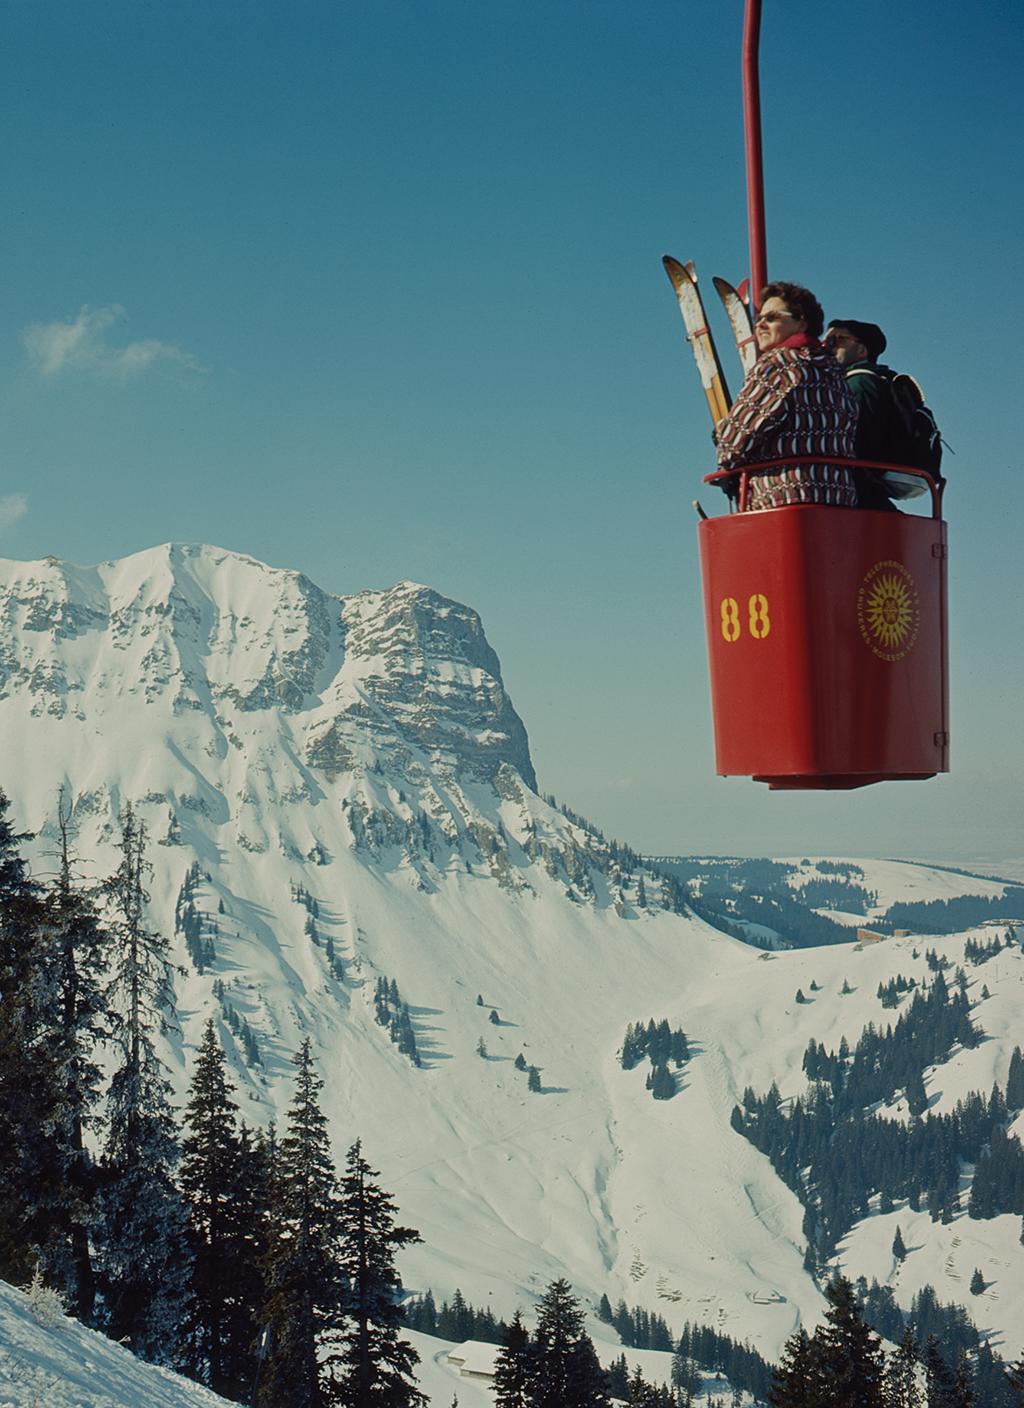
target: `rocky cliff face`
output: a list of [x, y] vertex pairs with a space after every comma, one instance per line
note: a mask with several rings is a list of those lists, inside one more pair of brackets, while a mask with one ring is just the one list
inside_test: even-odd
[[503, 688], [499, 662], [474, 611], [413, 582], [347, 599], [328, 595], [299, 573], [274, 570], [239, 555], [202, 547], [165, 546], [120, 562], [82, 570], [51, 560], [35, 564], [6, 564], [0, 578], [0, 701], [19, 693], [30, 701], [30, 713], [84, 717], [86, 701], [106, 712], [117, 698], [169, 702], [174, 712], [203, 711], [223, 730], [249, 713], [276, 709], [295, 718], [311, 765], [336, 773], [363, 762], [368, 740], [402, 768], [410, 765], [413, 751], [450, 774], [491, 781], [503, 763], [509, 763], [532, 788], [536, 782], [524, 728]]
[[532, 789], [537, 785], [525, 730], [503, 688], [499, 660], [487, 641], [477, 613], [425, 587], [403, 582], [387, 592], [367, 592], [339, 603], [343, 655], [349, 667], [344, 680], [340, 671], [326, 694], [331, 716], [312, 729], [307, 741], [307, 759], [330, 774], [344, 771], [360, 755], [360, 740], [371, 740], [376, 754], [412, 781], [420, 776], [423, 758], [452, 780], [465, 776], [492, 783], [504, 764], [510, 765]]
[[[420, 886], [434, 886], [453, 861], [482, 866], [505, 887], [531, 889], [534, 866], [560, 882], [569, 898], [627, 909], [635, 865], [584, 824], [573, 824], [538, 797], [526, 731], [503, 686], [499, 661], [475, 611], [413, 582], [343, 598], [324, 592], [300, 573], [271, 568], [243, 555], [203, 546], [166, 545], [117, 561], [83, 569], [56, 561], [0, 564], [0, 725], [10, 745], [0, 763], [0, 783], [24, 798], [34, 828], [50, 826], [59, 787], [66, 788], [78, 819], [101, 818], [103, 839], [109, 839], [126, 798], [142, 806], [151, 831], [161, 841], [224, 854], [278, 852], [294, 859], [334, 855], [339, 845], [409, 869]], [[656, 887], [641, 888], [645, 905], [664, 898]]]

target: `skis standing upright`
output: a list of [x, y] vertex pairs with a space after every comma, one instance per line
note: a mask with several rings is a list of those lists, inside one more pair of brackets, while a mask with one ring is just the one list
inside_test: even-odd
[[749, 300], [749, 280], [744, 279], [737, 289], [723, 279], [715, 277], [713, 282], [725, 309], [732, 329], [744, 374], [748, 375], [756, 360], [757, 352]]
[[692, 348], [713, 422], [716, 427], [728, 412], [731, 400], [697, 283], [696, 271], [692, 263], [683, 264], [666, 254], [662, 261], [676, 294], [690, 344]]

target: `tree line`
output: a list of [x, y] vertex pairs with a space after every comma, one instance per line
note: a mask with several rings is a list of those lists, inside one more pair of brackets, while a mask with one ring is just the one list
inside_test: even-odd
[[[179, 1128], [155, 1039], [176, 1029], [169, 944], [146, 923], [146, 831], [129, 805], [121, 815], [117, 870], [95, 889], [77, 883], [69, 841], [70, 810], [60, 798], [56, 878], [45, 888], [33, 879], [20, 849], [30, 837], [15, 832], [0, 791], [0, 1277], [20, 1285], [36, 1277], [58, 1292], [74, 1316], [150, 1361], [182, 1371], [228, 1398], [266, 1408], [418, 1408], [427, 1402], [414, 1383], [415, 1350], [399, 1337], [401, 1287], [393, 1256], [419, 1234], [396, 1223], [397, 1209], [354, 1141], [342, 1172], [333, 1166], [309, 1040], [295, 1054], [295, 1090], [285, 1129], [254, 1132], [241, 1121], [213, 1020], [205, 1026]], [[101, 1078], [100, 1051], [108, 1053], [109, 1075]]]
[[802, 1327], [787, 1342], [767, 1398], [773, 1408], [1020, 1408], [1024, 1403], [1024, 1359], [1007, 1369], [989, 1352], [960, 1352], [952, 1362], [944, 1355], [936, 1337], [930, 1333], [922, 1344], [910, 1328], [905, 1329], [895, 1349], [887, 1356], [865, 1319], [852, 1284], [838, 1274], [825, 1289], [827, 1305], [824, 1321], [811, 1335]]
[[[960, 1206], [961, 1162], [976, 1166], [967, 1208], [971, 1217], [986, 1218], [1005, 1213], [1024, 1214], [1024, 1147], [1007, 1130], [1012, 1111], [1024, 1108], [1024, 1059], [1017, 1047], [1012, 1055], [1006, 1095], [996, 1085], [989, 1096], [971, 1092], [947, 1115], [928, 1114], [923, 1069], [945, 1058], [954, 1044], [976, 1045], [981, 1035], [970, 1020], [969, 1005], [959, 983], [950, 988], [939, 970], [925, 994], [918, 989], [897, 1025], [882, 1032], [869, 1023], [852, 1052], [844, 1038], [835, 1052], [811, 1040], [802, 1061], [810, 1083], [808, 1091], [785, 1106], [775, 1084], [761, 1097], [748, 1088], [732, 1115], [732, 1126], [768, 1156], [779, 1175], [804, 1203], [808, 1269], [816, 1271], [826, 1263], [842, 1235], [869, 1212], [869, 1200], [877, 1194], [879, 1211], [891, 1212], [897, 1199], [906, 1199], [912, 1211], [925, 1206], [934, 1220], [950, 1221]], [[886, 1119], [873, 1108], [900, 1095], [905, 1097], [911, 1119], [907, 1122]]]

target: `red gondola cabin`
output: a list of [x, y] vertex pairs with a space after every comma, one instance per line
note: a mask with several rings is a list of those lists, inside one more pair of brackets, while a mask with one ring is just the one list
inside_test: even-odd
[[751, 466], [739, 473], [710, 475], [707, 481], [739, 480], [738, 512], [700, 521], [699, 534], [718, 774], [750, 776], [777, 789], [848, 789], [886, 780], [924, 779], [948, 770], [949, 748], [946, 623], [946, 526], [941, 517], [941, 488], [923, 471], [910, 471], [931, 494], [931, 516], [807, 505], [746, 512], [748, 474], [772, 466]]

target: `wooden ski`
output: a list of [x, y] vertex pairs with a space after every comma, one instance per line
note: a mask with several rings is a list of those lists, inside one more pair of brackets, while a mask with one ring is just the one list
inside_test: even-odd
[[749, 280], [745, 280], [736, 288], [723, 279], [714, 277], [713, 282], [724, 307], [732, 329], [744, 374], [748, 375], [757, 358], [757, 349], [752, 322], [749, 300]]
[[683, 264], [667, 254], [662, 261], [675, 292], [690, 344], [693, 352], [713, 423], [717, 426], [728, 412], [731, 400], [698, 286], [696, 270], [692, 263]]

